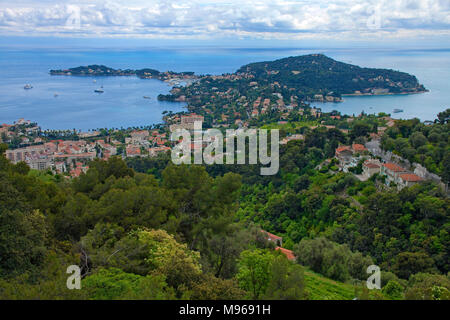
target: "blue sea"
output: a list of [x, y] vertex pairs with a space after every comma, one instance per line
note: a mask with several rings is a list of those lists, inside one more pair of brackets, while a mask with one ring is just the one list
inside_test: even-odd
[[[430, 92], [422, 94], [390, 96], [348, 97], [341, 103], [314, 103], [325, 111], [338, 110], [345, 114], [374, 113], [382, 112], [391, 113], [394, 108], [403, 109], [403, 113], [392, 114], [396, 118], [418, 118], [422, 120], [433, 120], [438, 112], [450, 107], [450, 49], [384, 48], [328, 48], [324, 47], [306, 48], [277, 47], [255, 48], [208, 46], [193, 46], [111, 47], [70, 47], [58, 46], [41, 48], [25, 47], [9, 47], [4, 42], [0, 49], [0, 123], [11, 123], [20, 118], [36, 121], [44, 129], [79, 129], [116, 128], [148, 125], [161, 122], [163, 111], [185, 111], [185, 103], [157, 102], [157, 94], [168, 93], [171, 87], [162, 81], [131, 77], [83, 77], [49, 76], [49, 69], [62, 69], [91, 64], [101, 64], [115, 68], [153, 68], [162, 71], [193, 71], [200, 74], [217, 74], [233, 72], [244, 64], [312, 53], [323, 53], [337, 60], [366, 67], [389, 68], [414, 74]], [[23, 86], [29, 83], [34, 87], [30, 90], [24, 90]], [[103, 86], [104, 93], [98, 94], [93, 91]], [[143, 99], [147, 95], [152, 99]]]

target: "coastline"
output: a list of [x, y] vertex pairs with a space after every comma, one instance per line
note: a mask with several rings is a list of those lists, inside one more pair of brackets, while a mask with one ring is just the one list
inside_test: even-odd
[[346, 96], [350, 97], [355, 96], [377, 96], [396, 95], [402, 95], [419, 94], [428, 92], [431, 91], [427, 89], [425, 90], [413, 92], [408, 92], [390, 93], [365, 93], [341, 94], [342, 97]]

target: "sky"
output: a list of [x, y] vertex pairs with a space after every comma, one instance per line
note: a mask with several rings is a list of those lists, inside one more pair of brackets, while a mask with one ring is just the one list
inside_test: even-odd
[[0, 36], [92, 38], [123, 38], [216, 40], [220, 39], [251, 40], [314, 40], [318, 39], [334, 41], [350, 40], [373, 41], [401, 41], [406, 39], [418, 41], [429, 41], [434, 38], [437, 43], [450, 42], [450, 0], [268, 0], [245, 1], [241, 0], [218, 1], [214, 0], [145, 0], [103, 1], [99, 0], [81, 1], [62, 0], [58, 1], [48, 0], [31, 1], [27, 0], [0, 0]]

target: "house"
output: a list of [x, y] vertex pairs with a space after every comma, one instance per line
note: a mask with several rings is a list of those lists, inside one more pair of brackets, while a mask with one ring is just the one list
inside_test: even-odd
[[149, 155], [150, 157], [154, 157], [161, 153], [165, 153], [171, 150], [171, 148], [166, 146], [162, 146], [164, 147], [156, 147], [150, 148], [148, 149]]
[[399, 177], [399, 175], [403, 173], [407, 173], [407, 170], [393, 163], [386, 163], [382, 165], [380, 172], [387, 177], [386, 182], [388, 184], [392, 182], [397, 184]]
[[194, 130], [194, 123], [197, 122], [202, 122], [204, 121], [204, 117], [193, 113], [193, 114], [186, 115], [182, 115], [181, 118], [180, 123], [170, 125], [170, 131], [173, 132], [177, 130], [185, 129], [186, 130]]
[[304, 136], [300, 134], [293, 134], [293, 135], [283, 138], [280, 142], [281, 145], [285, 145], [286, 144], [290, 141], [295, 140], [304, 140]]
[[401, 189], [405, 187], [409, 187], [423, 180], [422, 178], [417, 175], [413, 173], [402, 173], [398, 175], [397, 185], [398, 189]]
[[335, 151], [335, 156], [339, 161], [339, 167], [343, 168], [343, 167], [351, 162], [353, 154], [353, 152], [349, 146], [339, 146]]
[[141, 155], [141, 151], [140, 147], [134, 146], [127, 146], [126, 151], [126, 152], [127, 157], [136, 157]]
[[378, 160], [367, 160], [362, 164], [363, 173], [362, 173], [365, 178], [370, 178], [373, 174], [380, 173], [381, 165]]
[[132, 140], [142, 140], [146, 139], [149, 135], [149, 132], [146, 130], [142, 130], [138, 131], [136, 130], [130, 133]]
[[297, 258], [295, 256], [293, 252], [294, 251], [292, 251], [278, 246], [274, 249], [281, 252], [286, 256], [288, 260], [293, 261]]
[[352, 144], [352, 149], [354, 153], [363, 153], [368, 151], [368, 150], [364, 145], [360, 144]]
[[277, 245], [278, 246], [282, 246], [282, 237], [277, 236], [264, 230], [261, 230], [261, 231], [264, 235], [266, 240], [275, 242]]

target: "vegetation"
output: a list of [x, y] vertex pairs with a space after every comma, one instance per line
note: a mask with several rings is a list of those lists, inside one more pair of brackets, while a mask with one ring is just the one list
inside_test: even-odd
[[[280, 170], [275, 176], [261, 176], [257, 165], [174, 166], [164, 154], [155, 158], [122, 160], [118, 157], [92, 161], [87, 172], [72, 180], [47, 172], [35, 172], [24, 163], [12, 164], [4, 157], [5, 145], [0, 147], [0, 299], [354, 299], [450, 299], [449, 293], [450, 201], [442, 188], [431, 182], [424, 182], [398, 191], [385, 185], [378, 175], [364, 182], [347, 173], [337, 172], [335, 160], [326, 160], [332, 157], [336, 146], [366, 139], [384, 121], [379, 117], [364, 117], [348, 126], [349, 135], [333, 128], [311, 128], [310, 123], [299, 124], [287, 129], [304, 135], [304, 140], [291, 141], [280, 147]], [[367, 265], [379, 265], [382, 271], [382, 290], [369, 291], [364, 287]], [[260, 228], [283, 237], [283, 248], [294, 250], [297, 260], [290, 261], [265, 238]], [[83, 290], [68, 290], [66, 268], [74, 264], [81, 267]], [[442, 121], [427, 128], [416, 125], [408, 137], [421, 130], [447, 130], [445, 116], [441, 114]], [[392, 130], [403, 130], [401, 124]]]
[[387, 130], [381, 141], [381, 145], [384, 150], [391, 151], [410, 161], [411, 163], [415, 162], [424, 166], [431, 172], [441, 176], [446, 183], [450, 183], [450, 138], [449, 131], [450, 125], [449, 120], [450, 108], [445, 111], [439, 113], [437, 121], [433, 124], [429, 125], [422, 124], [418, 119], [404, 120], [396, 121], [395, 125]]

